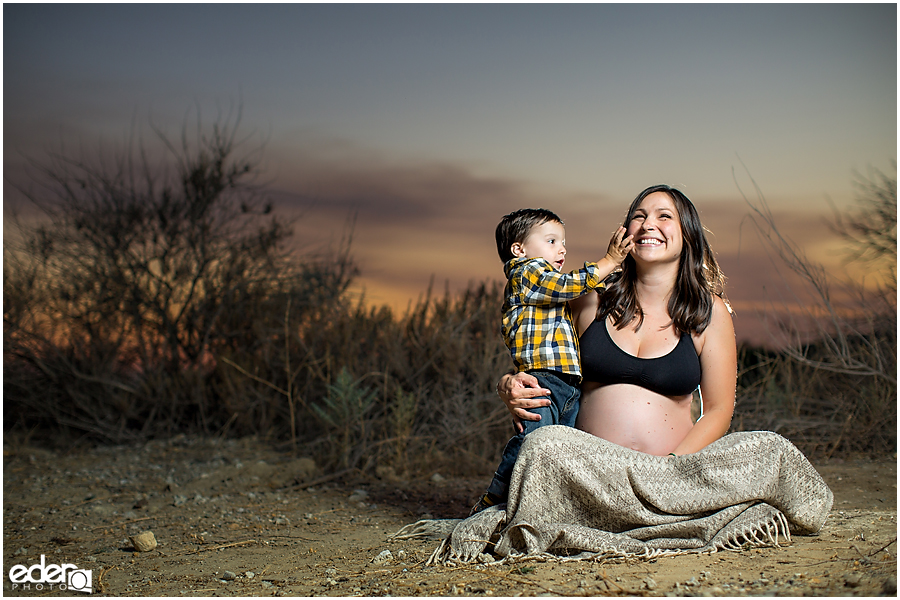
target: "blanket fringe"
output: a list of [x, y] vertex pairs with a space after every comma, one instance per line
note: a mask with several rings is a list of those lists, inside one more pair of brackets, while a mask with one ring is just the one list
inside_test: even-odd
[[447, 552], [450, 539], [449, 536], [441, 541], [440, 545], [435, 549], [425, 563], [426, 566], [430, 566], [440, 564], [444, 561], [444, 556]]
[[787, 542], [791, 542], [789, 523], [783, 512], [778, 511], [768, 519], [733, 533], [725, 540], [720, 543], [723, 550], [740, 551], [748, 545], [752, 547], [774, 546], [779, 547], [779, 538], [784, 538]]
[[698, 549], [677, 549], [647, 548], [640, 552], [613, 551], [609, 550], [594, 552], [586, 551], [570, 556], [548, 552], [532, 553], [534, 554], [514, 553], [501, 558], [480, 552], [477, 556], [467, 556], [452, 552], [449, 536], [436, 548], [425, 562], [425, 566], [456, 566], [457, 563], [462, 564], [478, 563], [496, 565], [536, 561], [541, 562], [579, 562], [583, 561], [600, 562], [618, 559], [647, 560], [691, 554], [712, 554], [718, 550], [714, 547], [709, 547]]
[[474, 563], [498, 565], [514, 560], [519, 556], [526, 556], [524, 555], [519, 555], [503, 557], [499, 558], [484, 552], [477, 552], [473, 554], [465, 554], [452, 551], [451, 539], [449, 536], [441, 541], [440, 545], [436, 548], [425, 562], [426, 566], [444, 565], [445, 566], [454, 566], [454, 563]]
[[[466, 548], [468, 552], [455, 550], [448, 532], [425, 562], [427, 566], [476, 563], [497, 565], [528, 560], [550, 560], [560, 562], [567, 562], [588, 560], [594, 562], [620, 558], [644, 560], [690, 554], [714, 553], [719, 550], [738, 551], [751, 547], [780, 546], [779, 539], [791, 541], [788, 519], [780, 511], [776, 511], [770, 517], [731, 533], [728, 538], [702, 548], [690, 549], [656, 548], [645, 547], [641, 552], [630, 552], [619, 550], [585, 551], [573, 556], [544, 552], [532, 554], [514, 553], [500, 558], [483, 552], [484, 545], [478, 545], [478, 549], [474, 548]], [[434, 523], [423, 521], [405, 526], [392, 537], [392, 539], [409, 539], [433, 534], [436, 530]], [[451, 523], [441, 523], [445, 529]], [[458, 519], [451, 524], [459, 523]]]
[[387, 539], [393, 540], [422, 539], [442, 539], [449, 535], [462, 519], [425, 519], [406, 525]]

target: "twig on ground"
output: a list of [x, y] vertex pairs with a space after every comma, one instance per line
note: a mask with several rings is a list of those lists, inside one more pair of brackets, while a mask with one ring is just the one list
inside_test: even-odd
[[880, 552], [884, 551], [890, 546], [896, 543], [898, 538], [896, 537], [895, 537], [886, 544], [877, 550], [869, 554], [870, 557], [875, 555], [879, 553]]
[[185, 553], [184, 555], [188, 555], [215, 550], [244, 545], [252, 543], [257, 543], [257, 540], [245, 540], [240, 542], [236, 542], [208, 548], [202, 548], [198, 550]]
[[148, 520], [156, 519], [159, 517], [151, 516], [146, 517], [127, 520], [111, 524], [92, 527], [89, 531], [94, 531], [100, 529], [117, 527], [121, 525], [125, 525]]
[[344, 475], [353, 470], [354, 469], [346, 469], [329, 474], [310, 481], [306, 481], [300, 482], [289, 487], [288, 489], [311, 487], [334, 480]]
[[281, 535], [268, 535], [267, 538], [282, 538], [294, 540], [298, 540], [310, 542], [321, 542], [324, 540], [309, 538], [305, 538], [301, 536]]
[[107, 496], [100, 498], [92, 498], [84, 501], [78, 504], [66, 505], [60, 507], [59, 510], [61, 510], [79, 507], [93, 502], [112, 499], [122, 496], [124, 494], [112, 494], [114, 495]]
[[619, 589], [619, 590], [624, 592], [626, 590], [620, 586], [608, 577], [606, 571], [604, 570], [601, 575], [602, 580], [608, 584], [614, 586]]
[[103, 582], [103, 578], [105, 574], [112, 570], [115, 570], [119, 568], [118, 566], [112, 566], [101, 570], [99, 575], [97, 584], [99, 589], [101, 593], [105, 593], [105, 585]]

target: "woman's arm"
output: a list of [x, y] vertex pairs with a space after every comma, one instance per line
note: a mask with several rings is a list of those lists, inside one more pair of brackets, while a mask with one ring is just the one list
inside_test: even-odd
[[[549, 406], [551, 402], [548, 397], [551, 392], [540, 387], [536, 378], [523, 372], [514, 375], [508, 374], [503, 376], [497, 386], [498, 394], [513, 417], [517, 430], [522, 431], [521, 420], [540, 420], [540, 416], [527, 410], [543, 406]], [[580, 336], [593, 320], [599, 305], [599, 297], [597, 293], [588, 293], [576, 299], [569, 301], [577, 333]]]
[[711, 322], [702, 335], [702, 348], [700, 353], [701, 373], [700, 391], [703, 403], [703, 415], [673, 452], [677, 455], [695, 453], [721, 437], [728, 431], [734, 411], [736, 387], [737, 366], [735, 334], [731, 316], [723, 300], [719, 297], [715, 297]]

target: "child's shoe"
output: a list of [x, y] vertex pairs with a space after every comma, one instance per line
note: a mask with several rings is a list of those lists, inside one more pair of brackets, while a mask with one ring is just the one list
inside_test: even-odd
[[502, 501], [502, 498], [492, 493], [486, 492], [472, 508], [469, 514], [470, 517], [488, 508], [497, 504]]

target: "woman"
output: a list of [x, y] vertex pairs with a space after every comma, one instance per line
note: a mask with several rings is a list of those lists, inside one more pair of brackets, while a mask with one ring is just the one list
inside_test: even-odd
[[[581, 339], [583, 394], [576, 427], [621, 446], [656, 455], [684, 455], [700, 450], [726, 433], [734, 410], [736, 375], [736, 352], [734, 330], [728, 306], [723, 299], [723, 277], [704, 234], [696, 209], [684, 193], [663, 184], [643, 190], [628, 208], [625, 223], [628, 235], [634, 235], [635, 246], [620, 272], [606, 290], [571, 301], [576, 328]], [[497, 390], [516, 420], [537, 418], [526, 409], [547, 404], [535, 378], [522, 373], [503, 377]], [[702, 401], [702, 417], [694, 424], [691, 418], [692, 391], [699, 385]]]
[[[429, 562], [483, 560], [488, 544], [501, 557], [554, 553], [585, 556], [643, 556], [778, 544], [778, 538], [820, 530], [834, 501], [830, 490], [803, 455], [786, 439], [771, 432], [741, 432], [726, 436], [735, 405], [736, 347], [730, 312], [723, 298], [723, 277], [707, 242], [695, 208], [680, 191], [661, 184], [642, 191], [629, 208], [625, 222], [628, 235], [634, 235], [634, 248], [606, 289], [571, 302], [580, 342], [583, 393], [576, 428], [548, 425], [527, 436], [514, 467], [507, 504], [492, 507], [456, 524]], [[548, 403], [533, 377], [523, 373], [504, 376], [497, 390], [516, 419], [535, 419], [526, 409]], [[703, 416], [691, 423], [692, 392], [700, 387]]]

